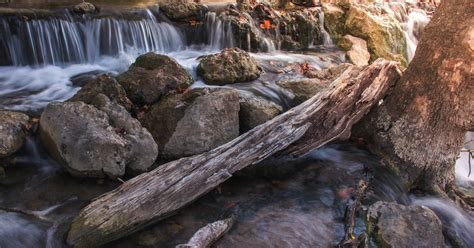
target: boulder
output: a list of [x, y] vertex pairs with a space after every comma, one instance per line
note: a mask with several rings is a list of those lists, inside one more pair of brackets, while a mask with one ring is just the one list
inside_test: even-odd
[[98, 13], [99, 11], [99, 10], [94, 4], [87, 2], [84, 1], [74, 6], [72, 10], [73, 10], [74, 13], [79, 14], [91, 14]]
[[27, 133], [29, 118], [28, 116], [22, 113], [7, 111], [0, 111], [0, 158], [8, 156], [12, 154], [22, 147], [25, 141]]
[[118, 83], [116, 79], [108, 75], [100, 75], [100, 76], [84, 85], [69, 101], [81, 101], [90, 105], [98, 94], [103, 94], [110, 98], [111, 100], [116, 102], [124, 107], [129, 111], [132, 109], [132, 102], [128, 99], [125, 91], [122, 86]]
[[177, 21], [190, 21], [202, 18], [205, 11], [204, 6], [199, 5], [191, 0], [168, 0], [161, 4], [160, 5], [160, 9], [166, 16], [172, 20]]
[[151, 104], [157, 101], [163, 96], [173, 93], [183, 91], [193, 83], [193, 80], [190, 74], [172, 58], [166, 56], [153, 53], [148, 53], [138, 57], [135, 62], [130, 66], [129, 70], [123, 73], [117, 77], [118, 82], [120, 83], [127, 93], [128, 98], [135, 104], [139, 106], [147, 104]]
[[352, 63], [357, 66], [367, 66], [370, 59], [370, 54], [367, 49], [367, 42], [364, 40], [350, 35], [346, 35], [341, 39], [340, 43], [340, 47], [347, 51], [346, 56], [348, 60]]
[[387, 202], [377, 202], [369, 207], [367, 215], [368, 223], [368, 233], [374, 238], [376, 243], [381, 247], [406, 248], [416, 247], [423, 248], [430, 248], [445, 247], [444, 237], [443, 236], [441, 222], [434, 212], [426, 207], [418, 206], [406, 206], [395, 203]]
[[253, 95], [252, 93], [245, 91], [240, 91], [240, 110], [239, 114], [240, 128], [241, 134], [251, 129], [272, 119], [277, 116], [283, 112], [283, 107], [277, 104], [262, 97]]
[[40, 118], [40, 134], [41, 140], [46, 150], [74, 176], [87, 177], [104, 177], [115, 178], [125, 175], [126, 169], [133, 173], [145, 172], [152, 166], [158, 154], [158, 148], [151, 135], [136, 119], [132, 118], [125, 108], [112, 101], [106, 96], [99, 93], [93, 100], [91, 105], [81, 102], [74, 102], [52, 103], [46, 107]]
[[254, 80], [259, 78], [262, 72], [262, 70], [255, 59], [248, 53], [238, 48], [229, 48], [222, 50], [219, 54], [208, 55], [201, 58], [197, 69], [198, 75], [202, 77], [207, 84], [216, 85], [223, 85]]
[[346, 14], [345, 27], [347, 34], [362, 38], [367, 41], [367, 45], [371, 56], [371, 61], [381, 58], [389, 60], [399, 61], [403, 66], [407, 65], [406, 55], [407, 56], [406, 48], [407, 50], [406, 40], [403, 31], [399, 24], [395, 19], [388, 16], [383, 17], [377, 17], [365, 10], [352, 4]]
[[161, 157], [167, 159], [174, 159], [202, 153], [217, 147], [239, 136], [239, 94], [236, 90], [230, 89], [217, 89], [200, 88], [193, 89], [183, 94], [168, 96], [152, 106], [149, 112], [147, 112], [142, 120], [143, 125], [150, 131], [159, 145]]

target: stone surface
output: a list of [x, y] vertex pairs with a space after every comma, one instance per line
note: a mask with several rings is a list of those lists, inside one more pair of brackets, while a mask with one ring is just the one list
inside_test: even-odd
[[0, 158], [8, 156], [12, 154], [22, 147], [24, 143], [27, 133], [27, 129], [29, 120], [28, 116], [22, 113], [7, 111], [0, 111]]
[[427, 208], [420, 206], [406, 206], [395, 203], [383, 202], [378, 202], [369, 207], [367, 215], [368, 223], [368, 232], [375, 240], [380, 247], [407, 248], [415, 247], [426, 248], [430, 248], [445, 247], [444, 239], [442, 231], [441, 222], [434, 212]]
[[223, 50], [219, 53], [202, 57], [197, 70], [198, 73], [207, 84], [216, 85], [223, 85], [254, 80], [259, 78], [262, 72], [262, 70], [255, 59], [246, 52], [237, 48], [229, 48]]
[[200, 88], [198, 89], [193, 89], [181, 95], [172, 95], [165, 98], [152, 106], [150, 110], [145, 116], [142, 121], [143, 125], [150, 131], [160, 147], [160, 153], [162, 158], [171, 159], [184, 157], [202, 153], [217, 147], [239, 136], [239, 95], [236, 90], [228, 89], [216, 89]]
[[118, 82], [120, 83], [127, 93], [128, 98], [135, 104], [139, 106], [147, 104], [151, 104], [157, 101], [162, 97], [166, 95], [182, 91], [189, 87], [193, 82], [191, 75], [172, 58], [166, 56], [153, 53], [148, 53], [138, 57], [135, 62], [130, 66], [129, 70], [123, 73], [117, 77]]
[[131, 117], [125, 108], [109, 100], [107, 96], [100, 94], [95, 97], [91, 105], [80, 102], [51, 103], [45, 108], [40, 120], [40, 136], [43, 144], [47, 151], [73, 175], [83, 177], [103, 177], [116, 178], [124, 175], [126, 169], [134, 173], [144, 172], [152, 166], [158, 154], [158, 148], [150, 133], [140, 125], [139, 121]]
[[96, 79], [92, 80], [82, 87], [69, 101], [81, 101], [85, 103], [90, 104], [98, 94], [103, 94], [107, 96], [112, 100], [125, 107], [129, 112], [132, 107], [132, 102], [128, 99], [125, 91], [122, 86], [118, 83], [116, 79], [108, 75], [101, 75]]
[[367, 42], [364, 40], [350, 35], [346, 35], [341, 39], [340, 43], [340, 47], [347, 51], [346, 57], [347, 57], [350, 62], [357, 66], [363, 66], [368, 65], [368, 63], [370, 59], [370, 54], [367, 49]]
[[240, 91], [240, 110], [239, 115], [240, 129], [241, 133], [245, 132], [251, 129], [272, 119], [283, 112], [283, 108], [279, 105], [262, 97], [253, 95], [254, 94], [244, 91]]
[[168, 0], [161, 4], [160, 3], [160, 8], [166, 16], [172, 20], [177, 21], [189, 21], [193, 20], [200, 19], [203, 15], [204, 8], [191, 0]]
[[99, 9], [93, 4], [88, 2], [84, 2], [84, 1], [78, 4], [73, 7], [73, 12], [77, 14], [91, 14], [99, 12]]

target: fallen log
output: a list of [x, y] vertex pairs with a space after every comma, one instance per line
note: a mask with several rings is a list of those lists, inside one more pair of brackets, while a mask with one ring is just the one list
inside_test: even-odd
[[[325, 90], [305, 102], [270, 121], [255, 128], [230, 142], [203, 154], [181, 159], [167, 163], [150, 172], [138, 176], [126, 182], [116, 189], [103, 195], [84, 208], [74, 220], [67, 238], [69, 244], [76, 247], [94, 247], [120, 238], [167, 217], [200, 197], [231, 177], [233, 173], [250, 165], [255, 164], [276, 153], [288, 148], [290, 154], [301, 155], [336, 139], [349, 137], [351, 128], [358, 121], [376, 104], [383, 98], [391, 85], [399, 79], [400, 73], [396, 63], [379, 60], [364, 69], [350, 67]], [[303, 140], [295, 143], [299, 139]]]

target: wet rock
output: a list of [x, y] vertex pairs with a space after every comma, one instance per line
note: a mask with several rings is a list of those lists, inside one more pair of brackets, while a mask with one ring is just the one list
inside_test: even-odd
[[240, 108], [239, 117], [241, 134], [251, 129], [272, 119], [282, 113], [283, 109], [281, 106], [260, 96], [256, 96], [248, 92], [242, 91], [240, 93]]
[[367, 11], [361, 8], [352, 5], [346, 14], [346, 19], [345, 24], [347, 33], [357, 37], [362, 38], [367, 41], [368, 48], [371, 55], [371, 61], [372, 61], [378, 58], [383, 58], [390, 60], [398, 61], [405, 65], [407, 64], [406, 57], [406, 41], [402, 29], [396, 20], [391, 18], [385, 20], [381, 18], [374, 18], [374, 16]]
[[223, 50], [219, 53], [202, 57], [198, 66], [197, 71], [206, 83], [213, 85], [223, 85], [254, 80], [259, 78], [262, 72], [262, 70], [255, 59], [246, 52], [237, 48], [229, 48]]
[[138, 57], [135, 62], [130, 66], [129, 70], [123, 73], [117, 77], [118, 82], [120, 83], [127, 93], [128, 98], [136, 105], [140, 106], [146, 104], [151, 104], [159, 100], [161, 97], [169, 94], [183, 91], [193, 83], [193, 80], [190, 74], [172, 58], [166, 56], [153, 53], [148, 53]]
[[445, 247], [444, 239], [442, 231], [441, 222], [433, 211], [427, 208], [420, 206], [406, 206], [395, 203], [383, 202], [378, 202], [370, 206], [367, 215], [368, 223], [368, 232], [381, 247], [405, 248], [415, 247], [428, 248]]
[[25, 141], [27, 133], [28, 123], [30, 118], [26, 115], [22, 113], [7, 111], [0, 111], [0, 158], [8, 156], [12, 154], [22, 147]]
[[345, 35], [340, 42], [340, 47], [347, 51], [346, 57], [347, 57], [349, 61], [357, 66], [363, 66], [368, 65], [368, 63], [370, 59], [370, 54], [367, 49], [367, 44], [365, 40], [349, 35]]
[[90, 105], [98, 94], [103, 94], [109, 97], [111, 100], [116, 102], [124, 107], [129, 111], [132, 109], [132, 102], [128, 99], [125, 91], [122, 86], [118, 83], [116, 79], [108, 75], [102, 75], [97, 78], [89, 82], [80, 89], [69, 101], [81, 101]]
[[191, 0], [168, 0], [160, 5], [160, 8], [166, 16], [172, 20], [177, 21], [189, 21], [198, 19], [202, 19], [207, 9], [203, 6], [198, 4]]
[[202, 88], [198, 89], [193, 89], [183, 94], [177, 95], [170, 95], [152, 106], [150, 110], [145, 116], [142, 121], [143, 125], [150, 131], [159, 145], [161, 157], [168, 159], [178, 158], [203, 153], [226, 143], [239, 136], [239, 95], [236, 90], [228, 89], [213, 89]]
[[287, 80], [276, 82], [279, 86], [291, 92], [294, 96], [293, 101], [293, 105], [298, 105], [312, 97], [318, 93], [324, 90], [329, 86], [331, 82], [344, 72], [351, 64], [342, 64], [327, 69], [319, 70], [311, 70], [306, 73], [306, 75], [310, 79], [291, 80]]
[[87, 2], [84, 1], [74, 6], [72, 10], [73, 10], [74, 13], [79, 14], [91, 14], [98, 13], [99, 11], [99, 10], [94, 4]]
[[91, 105], [80, 102], [51, 103], [45, 108], [40, 120], [40, 138], [47, 151], [73, 175], [83, 177], [103, 177], [116, 178], [124, 175], [126, 169], [134, 173], [144, 172], [152, 166], [158, 154], [158, 148], [150, 133], [140, 125], [139, 121], [131, 117], [125, 108], [109, 100], [107, 96], [99, 94], [93, 100]]

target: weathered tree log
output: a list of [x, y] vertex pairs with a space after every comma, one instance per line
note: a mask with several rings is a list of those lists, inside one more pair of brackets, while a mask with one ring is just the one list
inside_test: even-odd
[[296, 141], [303, 137], [302, 141], [292, 146], [289, 153], [300, 155], [336, 139], [349, 137], [351, 128], [358, 121], [376, 104], [384, 97], [387, 91], [401, 76], [396, 63], [380, 60], [363, 69], [350, 67], [330, 85], [327, 91], [322, 92], [305, 102], [270, 121], [255, 128], [230, 142], [208, 152], [198, 155], [170, 162], [150, 172], [136, 177], [126, 182], [116, 189], [103, 195], [84, 208], [74, 220], [67, 238], [69, 244], [78, 247], [93, 247], [117, 239], [171, 215], [181, 208], [197, 199], [231, 177], [233, 173], [246, 167], [259, 162], [275, 153], [283, 150]]
[[354, 128], [354, 135], [366, 138], [370, 149], [379, 155], [405, 179], [406, 187], [423, 189], [444, 196], [450, 191], [454, 184], [454, 169], [455, 161], [463, 145], [465, 134], [474, 128], [474, 2], [470, 0], [443, 0], [440, 6], [436, 11], [431, 21], [424, 30], [414, 58], [400, 80], [385, 99], [384, 103], [374, 108], [369, 115]]

